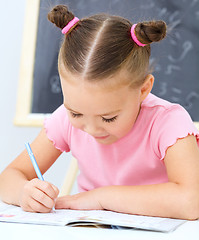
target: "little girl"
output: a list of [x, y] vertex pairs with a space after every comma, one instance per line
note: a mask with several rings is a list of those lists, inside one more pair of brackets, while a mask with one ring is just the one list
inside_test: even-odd
[[80, 193], [70, 196], [58, 197], [58, 189], [53, 184], [37, 179], [35, 172], [25, 149], [0, 175], [0, 196], [2, 200], [10, 204], [21, 206], [23, 210], [33, 212], [50, 212], [54, 205], [58, 209], [62, 208], [71, 209], [103, 209], [126, 213], [186, 219], [197, 219], [199, 215], [199, 133], [195, 127], [189, 115], [184, 108], [177, 104], [173, 104], [157, 97], [150, 93], [153, 86], [154, 78], [149, 69], [150, 43], [159, 41], [166, 36], [166, 24], [162, 21], [141, 22], [134, 24], [121, 17], [100, 14], [79, 20], [70, 12], [66, 6], [58, 5], [48, 14], [48, 19], [63, 31], [65, 35], [59, 54], [58, 65], [64, 99], [63, 103], [45, 122], [44, 127], [31, 146], [42, 174], [46, 172], [62, 152], [71, 152], [78, 162], [80, 171], [78, 182]]

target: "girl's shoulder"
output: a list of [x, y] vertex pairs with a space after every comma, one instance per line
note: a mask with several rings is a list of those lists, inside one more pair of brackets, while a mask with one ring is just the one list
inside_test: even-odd
[[147, 121], [147, 124], [150, 140], [153, 146], [155, 152], [157, 156], [159, 156], [161, 160], [165, 157], [165, 155], [167, 148], [175, 144], [178, 139], [184, 138], [190, 135], [196, 136], [199, 145], [199, 133], [192, 120], [189, 114], [181, 105], [167, 101], [157, 97], [151, 93], [144, 101], [142, 105], [142, 111], [141, 109], [142, 114], [141, 121]]
[[161, 122], [163, 122], [163, 120], [168, 121], [168, 118], [173, 120], [173, 121], [180, 118], [180, 120], [183, 124], [183, 119], [187, 119], [187, 117], [191, 123], [192, 121], [191, 117], [187, 111], [184, 107], [177, 103], [172, 103], [168, 101], [158, 97], [151, 93], [147, 96], [147, 98], [142, 102], [141, 109], [142, 115], [147, 116], [147, 119], [151, 119], [153, 122], [155, 119]]
[[70, 131], [70, 123], [68, 117], [67, 111], [63, 104], [55, 110], [49, 117], [45, 118], [44, 123], [44, 128], [46, 132], [47, 137], [53, 142], [55, 147], [63, 152], [64, 151], [69, 151], [68, 142], [69, 135]]
[[68, 116], [67, 111], [64, 105], [63, 104], [59, 106], [46, 120], [49, 120], [50, 119], [54, 124], [59, 123], [65, 123], [63, 122], [68, 121]]
[[178, 106], [181, 107], [179, 104], [173, 103], [170, 102], [154, 95], [155, 94], [150, 93], [149, 94], [143, 102], [142, 104], [142, 108], [152, 108], [159, 107], [165, 109], [170, 109], [170, 108]]
[[182, 126], [182, 128], [186, 128], [184, 126], [191, 127], [195, 126], [192, 120], [191, 117], [184, 107], [179, 104], [175, 103], [172, 103], [166, 100], [160, 98], [150, 93], [147, 97], [143, 102], [141, 106], [142, 119], [144, 122], [144, 119], [150, 121], [153, 128], [157, 127], [157, 129], [159, 128], [163, 129], [163, 126], [168, 126], [170, 123], [170, 129], [174, 127], [176, 128], [176, 126], [174, 125]]
[[181, 124], [182, 124], [188, 120], [192, 125], [193, 123], [193, 122], [190, 115], [184, 107], [177, 103], [172, 103], [166, 100], [160, 98], [151, 93], [147, 96], [147, 97], [143, 102], [141, 106], [141, 110], [142, 114], [153, 121], [155, 120], [159, 122], [162, 122], [170, 120], [169, 119], [174, 122], [172, 123], [179, 122], [180, 120]]

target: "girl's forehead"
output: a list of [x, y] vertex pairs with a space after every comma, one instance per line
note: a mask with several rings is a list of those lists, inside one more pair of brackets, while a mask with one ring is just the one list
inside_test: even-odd
[[70, 96], [71, 97], [73, 96], [79, 98], [80, 96], [86, 98], [92, 97], [93, 99], [97, 99], [122, 98], [126, 96], [131, 92], [132, 92], [130, 88], [126, 85], [121, 85], [115, 84], [114, 86], [107, 84], [106, 86], [105, 82], [103, 85], [100, 81], [100, 84], [96, 82], [92, 82], [84, 80], [78, 79], [79, 78], [75, 79], [69, 78], [71, 79], [61, 79], [63, 94], [65, 95], [64, 97]]
[[137, 101], [138, 95], [138, 91], [130, 88], [126, 85], [119, 87], [111, 88], [113, 87], [106, 87], [100, 84], [95, 83], [87, 81], [80, 81], [83, 79], [78, 79], [73, 75], [70, 79], [69, 75], [65, 80], [64, 76], [61, 76], [62, 87], [64, 98], [64, 102], [67, 107], [72, 110], [80, 113], [89, 114], [93, 114], [97, 115], [120, 110], [124, 108], [127, 103], [132, 103]]
[[114, 91], [123, 87], [127, 87], [128, 88], [131, 84], [131, 80], [129, 76], [130, 75], [125, 72], [127, 71], [119, 71], [113, 75], [107, 77], [102, 79], [85, 79], [81, 74], [77, 74], [69, 72], [65, 68], [61, 67], [59, 70], [61, 81], [64, 88], [64, 85], [73, 85], [77, 87], [91, 88], [92, 89], [96, 91], [97, 90], [108, 91]]

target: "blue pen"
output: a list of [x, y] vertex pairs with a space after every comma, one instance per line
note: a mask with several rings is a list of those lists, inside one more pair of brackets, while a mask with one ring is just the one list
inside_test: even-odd
[[26, 148], [32, 163], [38, 178], [43, 181], [44, 181], [44, 179], [41, 173], [35, 158], [30, 146], [29, 143], [25, 143], [25, 146]]
[[[42, 175], [38, 165], [35, 158], [31, 148], [29, 144], [30, 143], [25, 143], [25, 146], [26, 148], [32, 163], [38, 178], [43, 181], [44, 181], [44, 179]], [[54, 210], [55, 210], [54, 206], [53, 209]]]

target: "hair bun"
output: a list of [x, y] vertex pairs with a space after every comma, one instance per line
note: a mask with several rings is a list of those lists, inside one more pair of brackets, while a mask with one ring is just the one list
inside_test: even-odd
[[136, 35], [139, 41], [144, 44], [149, 44], [153, 42], [157, 42], [163, 39], [166, 35], [166, 31], [167, 27], [165, 22], [163, 21], [151, 21], [147, 22], [142, 22], [137, 24], [135, 30]]
[[63, 5], [58, 5], [54, 7], [48, 14], [48, 20], [53, 23], [59, 28], [63, 29], [74, 17], [73, 13], [69, 12], [67, 6]]

